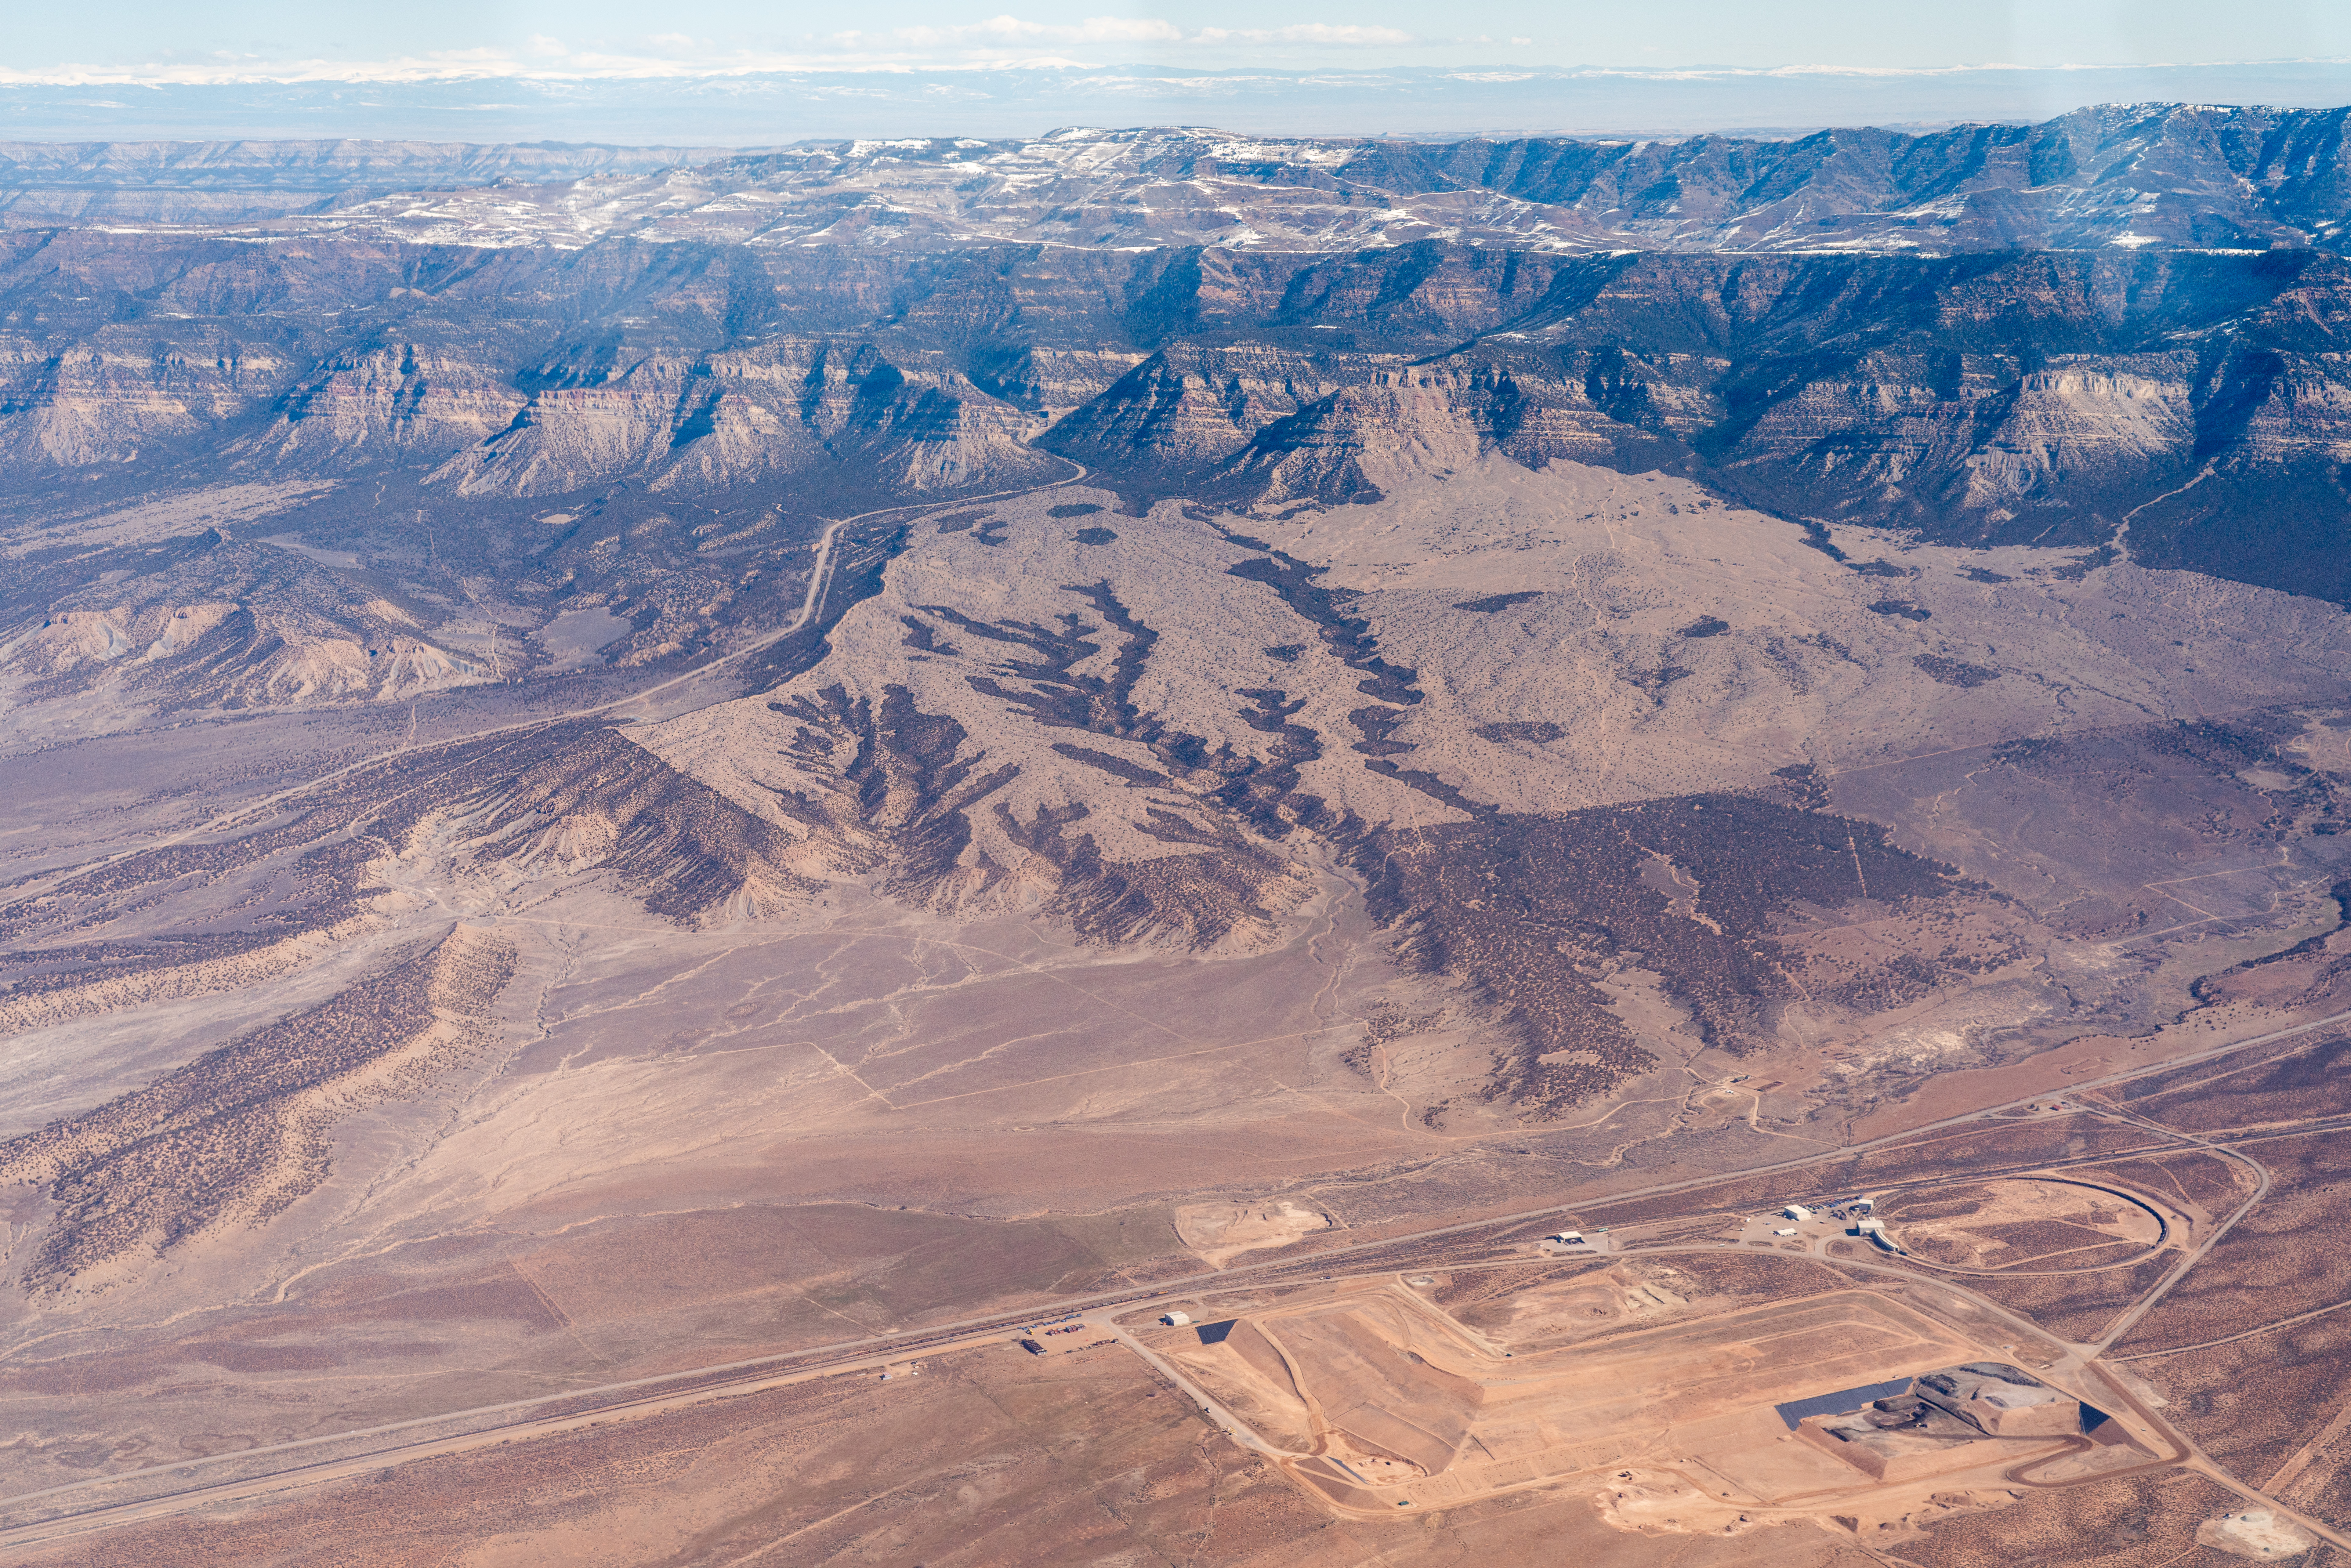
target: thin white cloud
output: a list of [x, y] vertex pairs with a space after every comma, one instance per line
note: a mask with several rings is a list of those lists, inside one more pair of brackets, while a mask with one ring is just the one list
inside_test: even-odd
[[[396, 85], [514, 79], [550, 82], [635, 79], [708, 80], [774, 75], [1055, 70], [1081, 73], [1140, 62], [1110, 52], [1127, 48], [1182, 50], [1188, 58], [1145, 76], [1115, 78], [1140, 91], [1227, 89], [1234, 78], [1189, 76], [1187, 70], [1228, 70], [1239, 47], [1280, 44], [1334, 50], [1331, 68], [1362, 85], [1364, 67], [1343, 58], [1348, 52], [1415, 44], [1413, 36], [1390, 27], [1309, 23], [1266, 29], [1207, 28], [1188, 32], [1150, 18], [1094, 18], [1072, 25], [1047, 25], [1005, 16], [957, 27], [838, 33], [795, 51], [730, 49], [679, 33], [643, 37], [633, 49], [577, 48], [551, 36], [534, 36], [516, 48], [481, 47], [365, 60], [316, 58], [277, 59], [221, 50], [136, 66], [65, 64], [42, 69], [0, 67], [0, 87], [86, 87], [336, 83]], [[2053, 71], [2089, 74], [2160, 68], [2068, 65], [2035, 68], [2004, 61], [1896, 68], [1793, 63], [1773, 67], [1575, 67], [1555, 70], [1561, 78], [1722, 82], [1776, 78], [1953, 78], [1982, 73]], [[2293, 61], [2183, 61], [2203, 68], [2282, 64], [2351, 66], [2351, 58], [2321, 57]], [[1099, 57], [1080, 58], [1065, 50], [1092, 47]]]
[[834, 36], [837, 42], [854, 47], [868, 47], [884, 41], [906, 48], [967, 47], [970, 46], [1035, 40], [1060, 43], [1181, 43], [1186, 37], [1181, 29], [1161, 19], [1103, 17], [1089, 18], [1074, 26], [1040, 24], [1008, 16], [1000, 16], [980, 23], [943, 27], [921, 26], [893, 28], [884, 35], [851, 32]]
[[1282, 42], [1356, 46], [1392, 46], [1413, 42], [1413, 35], [1393, 28], [1353, 25], [1315, 24], [1290, 25], [1271, 29], [1246, 29], [1204, 28], [1196, 36], [1199, 41], [1212, 44]]
[[553, 36], [533, 36], [520, 48], [485, 47], [426, 52], [381, 59], [278, 58], [218, 54], [132, 65], [62, 64], [44, 69], [0, 67], [0, 86], [216, 85], [268, 82], [426, 82], [518, 78], [538, 79], [653, 78], [821, 71], [1092, 68], [1104, 62], [1070, 58], [1059, 51], [1066, 47], [1223, 49], [1237, 45], [1276, 43], [1346, 49], [1410, 44], [1414, 36], [1392, 27], [1311, 22], [1261, 29], [1206, 28], [1190, 31], [1162, 18], [1096, 16], [1072, 24], [1040, 23], [1007, 14], [964, 25], [841, 31], [790, 51], [729, 48], [678, 32], [645, 37], [632, 48], [572, 48]]

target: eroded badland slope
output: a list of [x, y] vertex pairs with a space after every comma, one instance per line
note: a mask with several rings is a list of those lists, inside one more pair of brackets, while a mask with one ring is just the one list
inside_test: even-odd
[[[2351, 806], [2342, 321], [2329, 120], [2173, 110], [1932, 137], [1677, 147], [1233, 144], [1189, 132], [549, 164], [558, 150], [99, 151], [19, 165], [52, 216], [0, 232], [0, 763], [11, 783], [0, 851], [1, 1533], [64, 1562], [130, 1542], [142, 1561], [416, 1560], [742, 1561], [1448, 1560], [1472, 1541], [1574, 1542], [1625, 1560], [1976, 1562], [2129, 1518], [2120, 1563], [2346, 1528], [2331, 1409], [2280, 1404], [2256, 1433], [2213, 1426], [2225, 1346], [2324, 1330], [2329, 1275], [2245, 1215], [2271, 1191], [2324, 1232]], [[1321, 239], [1276, 249], [1160, 201], [1178, 187]], [[2009, 1432], [1935, 1377], [2074, 1413], [2074, 1428]], [[1818, 236], [1832, 195], [1867, 245], [1734, 244], [1741, 223]], [[1803, 1400], [1892, 1380], [1920, 1387], [1782, 1419]], [[162, 1523], [180, 1490], [225, 1511], [193, 1534]], [[2110, 200], [2125, 153], [2178, 187]], [[1624, 215], [1671, 178], [1681, 218]], [[1853, 1333], [1832, 1375], [1790, 1348]], [[319, 1490], [260, 1501], [298, 1460]], [[1625, 1405], [1569, 1400], [1588, 1373]]]

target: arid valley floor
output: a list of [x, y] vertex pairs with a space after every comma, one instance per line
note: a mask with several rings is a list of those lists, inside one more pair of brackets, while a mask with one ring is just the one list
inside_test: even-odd
[[[2227, 178], [2138, 249], [2060, 232], [1985, 235], [1976, 187], [1873, 193], [1870, 212], [1952, 215], [1944, 253], [1886, 224], [1832, 254], [1589, 223], [1574, 193], [1461, 176], [1470, 153], [1221, 142], [1093, 132], [1020, 146], [958, 143], [450, 189], [444, 148], [332, 211], [104, 167], [87, 223], [22, 162], [0, 254], [0, 1547], [45, 1564], [1678, 1564], [2351, 1563], [2351, 560], [2342, 527], [2351, 275], [2302, 208], [2249, 215]], [[2039, 152], [2197, 169], [2219, 111], [2179, 108], [2034, 129]], [[1290, 248], [1175, 233], [1122, 247], [1115, 214], [1182, 185], [1217, 196]], [[1369, 236], [1332, 213], [1384, 189], [1417, 227]]]

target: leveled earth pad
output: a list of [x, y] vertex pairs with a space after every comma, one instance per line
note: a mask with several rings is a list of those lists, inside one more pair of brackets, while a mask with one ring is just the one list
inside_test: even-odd
[[[1801, 1506], [1894, 1479], [2025, 1464], [2080, 1447], [2078, 1421], [2064, 1433], [1984, 1431], [1928, 1435], [1939, 1462], [1905, 1461], [1890, 1478], [1874, 1450], [1888, 1444], [1873, 1433], [1860, 1447], [1781, 1411], [1827, 1396], [1819, 1416], [1848, 1416], [1953, 1364], [1994, 1363], [1994, 1350], [1884, 1296], [1852, 1289], [1617, 1333], [1556, 1350], [1507, 1354], [1395, 1284], [1301, 1301], [1197, 1334], [1207, 1343], [1168, 1345], [1173, 1359], [1261, 1422], [1292, 1474], [1340, 1509], [1438, 1508], [1518, 1488], [1634, 1467], [1681, 1476], [1710, 1498], [1749, 1509]], [[2075, 1408], [2072, 1400], [2046, 1390], [2021, 1396]]]

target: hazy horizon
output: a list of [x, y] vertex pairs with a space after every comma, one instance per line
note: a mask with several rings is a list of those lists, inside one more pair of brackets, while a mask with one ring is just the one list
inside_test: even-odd
[[2351, 102], [2351, 15], [2293, 2], [2214, 7], [2169, 3], [1987, 5], [1948, 11], [1819, 0], [1765, 6], [1699, 0], [1628, 10], [1503, 1], [1461, 15], [1377, 0], [1336, 14], [1293, 1], [1188, 0], [1177, 7], [1052, 0], [995, 15], [921, 0], [886, 0], [843, 16], [723, 0], [676, 18], [611, 0], [422, 4], [369, 12], [237, 0], [197, 11], [135, 0], [100, 11], [57, 8], [16, 17], [0, 52], [0, 135], [44, 140], [328, 136], [757, 145], [832, 136], [1029, 136], [1064, 125], [1199, 124], [1246, 132], [1429, 136], [1509, 132], [1649, 135], [2039, 120], [2099, 101], [2181, 101], [2318, 107]]
[[1959, 70], [1642, 70], [1618, 68], [1175, 72], [1135, 67], [932, 71], [805, 71], [580, 80], [512, 78], [380, 83], [328, 81], [84, 86], [20, 83], [0, 87], [0, 139], [41, 141], [346, 138], [485, 142], [554, 141], [622, 145], [768, 146], [806, 140], [914, 136], [1029, 137], [1064, 127], [1208, 126], [1246, 134], [1440, 138], [1486, 135], [1673, 136], [1709, 133], [1779, 136], [1844, 125], [1914, 129], [1971, 121], [2037, 121], [2096, 103], [2185, 102], [2324, 109], [2351, 102], [2351, 63], [2315, 62], [2275, 65]]

